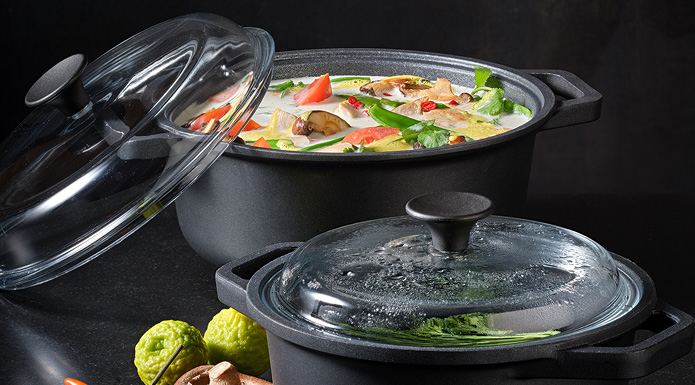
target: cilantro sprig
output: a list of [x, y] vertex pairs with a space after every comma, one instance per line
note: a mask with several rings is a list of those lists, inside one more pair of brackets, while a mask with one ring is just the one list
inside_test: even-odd
[[[477, 100], [473, 108], [480, 113], [492, 116], [498, 116], [503, 112], [511, 114], [520, 114], [530, 118], [532, 113], [528, 108], [512, 101], [504, 98], [503, 84], [499, 79], [492, 75], [492, 71], [486, 67], [478, 66], [474, 67], [475, 88], [471, 91], [471, 95], [475, 96]], [[483, 96], [474, 95], [484, 90]]]
[[411, 144], [418, 142], [426, 148], [441, 147], [449, 144], [450, 131], [436, 126], [434, 124], [436, 120], [430, 120], [426, 121], [422, 121], [404, 128], [400, 128], [400, 131], [402, 138], [406, 143]]

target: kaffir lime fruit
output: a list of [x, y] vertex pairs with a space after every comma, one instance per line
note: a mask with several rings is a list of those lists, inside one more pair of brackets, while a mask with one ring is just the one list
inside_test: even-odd
[[162, 385], [173, 385], [179, 377], [194, 367], [206, 364], [208, 359], [208, 352], [206, 344], [199, 330], [183, 321], [167, 320], [155, 325], [144, 334], [135, 347], [135, 358], [134, 362], [140, 378], [145, 384], [150, 385], [157, 374], [181, 343], [183, 347], [157, 384]]
[[224, 309], [214, 316], [208, 325], [204, 338], [208, 346], [209, 358], [209, 364], [214, 365], [223, 361], [227, 361], [234, 365], [238, 371], [250, 375], [257, 376], [262, 374], [270, 367], [266, 333], [265, 329], [249, 318], [233, 309]]

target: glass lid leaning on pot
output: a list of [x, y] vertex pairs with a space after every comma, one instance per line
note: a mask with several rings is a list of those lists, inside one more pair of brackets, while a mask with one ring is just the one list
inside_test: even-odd
[[638, 294], [630, 283], [622, 280], [613, 259], [605, 249], [587, 237], [567, 229], [534, 221], [489, 215], [493, 209], [492, 201], [477, 194], [449, 192], [425, 195], [409, 201], [406, 209], [410, 215], [363, 222], [339, 228], [311, 239], [289, 256], [271, 290], [276, 309], [281, 308], [292, 318], [329, 332], [388, 343], [427, 346], [481, 346], [515, 343], [585, 330], [615, 319], [621, 315]]
[[[225, 18], [210, 14], [193, 14], [162, 22], [126, 40], [89, 64], [83, 55], [74, 55], [60, 62], [39, 78], [26, 95], [25, 104], [36, 109], [0, 145], [0, 289], [16, 289], [31, 286], [53, 278], [84, 264], [133, 232], [169, 203], [220, 155], [254, 112], [266, 89], [272, 74], [274, 43], [268, 32], [254, 28], [243, 28]], [[201, 125], [195, 117], [213, 107], [217, 108], [217, 114]]]

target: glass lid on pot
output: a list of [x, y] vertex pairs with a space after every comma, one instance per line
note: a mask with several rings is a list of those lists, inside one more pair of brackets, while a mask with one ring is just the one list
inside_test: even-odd
[[39, 78], [26, 95], [25, 103], [35, 109], [0, 146], [0, 289], [15, 289], [35, 285], [67, 272], [97, 256], [138, 228], [170, 202], [220, 155], [250, 117], [261, 100], [272, 74], [274, 43], [269, 34], [257, 28], [243, 28], [222, 17], [209, 14], [194, 14], [162, 22], [128, 39], [89, 64], [84, 56], [78, 54], [63, 60]]
[[363, 222], [343, 227], [317, 236], [300, 247], [289, 257], [277, 279], [273, 282], [276, 300], [295, 318], [328, 331], [364, 338], [399, 344], [449, 346], [478, 346], [522, 342], [588, 327], [612, 318], [624, 308], [620, 302], [629, 300], [614, 261], [607, 251], [591, 239], [567, 229], [534, 221], [489, 215], [493, 208], [492, 202], [479, 195], [453, 192], [432, 194], [412, 199], [407, 206], [408, 216]]

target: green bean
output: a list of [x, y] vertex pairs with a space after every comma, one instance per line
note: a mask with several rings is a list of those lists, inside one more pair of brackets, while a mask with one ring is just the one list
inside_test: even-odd
[[339, 138], [338, 138], [328, 141], [319, 143], [309, 146], [300, 149], [299, 151], [305, 152], [328, 146], [336, 143], [341, 141], [341, 140], [345, 138], [344, 136]]
[[331, 80], [332, 83], [334, 83], [352, 80], [365, 80], [370, 81], [370, 78], [368, 77], [353, 76], [351, 77], [343, 77], [332, 79]]

